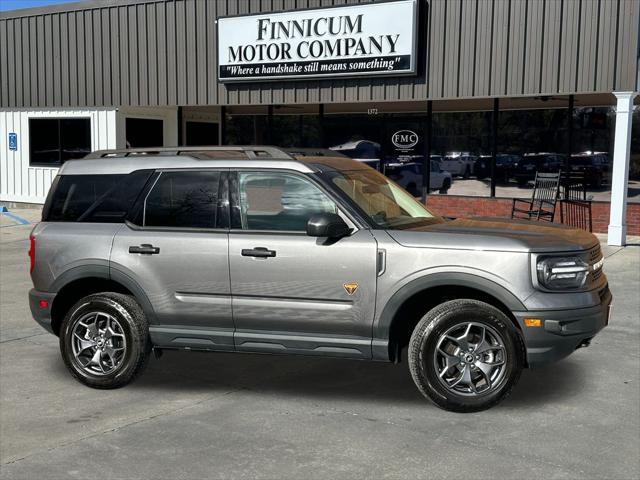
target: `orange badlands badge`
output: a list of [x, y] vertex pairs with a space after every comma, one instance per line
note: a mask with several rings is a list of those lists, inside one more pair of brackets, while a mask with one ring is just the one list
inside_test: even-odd
[[346, 283], [342, 285], [349, 296], [353, 295], [356, 291], [358, 287], [358, 284], [356, 283]]

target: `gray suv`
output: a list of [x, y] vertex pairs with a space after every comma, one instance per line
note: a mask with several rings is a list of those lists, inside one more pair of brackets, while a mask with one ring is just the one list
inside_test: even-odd
[[486, 218], [446, 220], [432, 213], [389, 179], [362, 163], [350, 159], [297, 154], [270, 147], [223, 147], [211, 148], [105, 151], [65, 163], [53, 183], [40, 222], [30, 235], [31, 274], [34, 286], [28, 295], [34, 320], [59, 337], [62, 357], [72, 375], [87, 386], [111, 389], [125, 384], [142, 371], [152, 350], [159, 356], [165, 349], [314, 355], [393, 362], [405, 358], [418, 389], [441, 408], [465, 413], [490, 408], [510, 393], [523, 369], [559, 359], [584, 346], [607, 324], [611, 300], [598, 241], [592, 234], [559, 226]]

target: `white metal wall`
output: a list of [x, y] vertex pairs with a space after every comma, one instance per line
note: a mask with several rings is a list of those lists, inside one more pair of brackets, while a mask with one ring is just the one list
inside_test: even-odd
[[[106, 109], [81, 110], [73, 109], [58, 109], [42, 111], [22, 110], [8, 110], [0, 111], [0, 201], [8, 201], [34, 203], [44, 203], [51, 183], [59, 168], [41, 167], [29, 167], [29, 118], [89, 117], [91, 121], [91, 146], [92, 150], [116, 148], [116, 109]], [[10, 132], [16, 133], [18, 138], [18, 151], [9, 151], [8, 136]]]

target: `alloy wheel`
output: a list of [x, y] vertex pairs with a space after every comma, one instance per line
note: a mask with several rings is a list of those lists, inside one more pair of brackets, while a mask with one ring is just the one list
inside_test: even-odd
[[93, 375], [103, 376], [114, 372], [120, 365], [125, 356], [127, 346], [123, 328], [116, 318], [104, 312], [91, 312], [81, 317], [73, 326], [71, 342], [75, 361], [84, 371]]
[[493, 328], [485, 324], [473, 322], [464, 322], [451, 327], [438, 338], [434, 355], [434, 366], [439, 381], [448, 389], [460, 395], [473, 396], [483, 395], [498, 389], [504, 380], [507, 366], [507, 353], [502, 335]]

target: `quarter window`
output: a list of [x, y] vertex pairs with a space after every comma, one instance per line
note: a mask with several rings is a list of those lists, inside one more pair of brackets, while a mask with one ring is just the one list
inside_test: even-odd
[[163, 172], [146, 198], [144, 212], [144, 226], [196, 228], [214, 228], [216, 224], [216, 219], [218, 187], [220, 176], [219, 172], [189, 171], [180, 172]]
[[65, 161], [83, 157], [91, 151], [91, 122], [89, 118], [30, 118], [29, 123], [30, 164], [55, 167], [62, 165]]
[[239, 176], [239, 184], [242, 228], [252, 230], [293, 231], [305, 231], [308, 220], [313, 214], [326, 212], [331, 213], [337, 213], [336, 204], [323, 192], [311, 182], [296, 175], [277, 172], [241, 172]]

